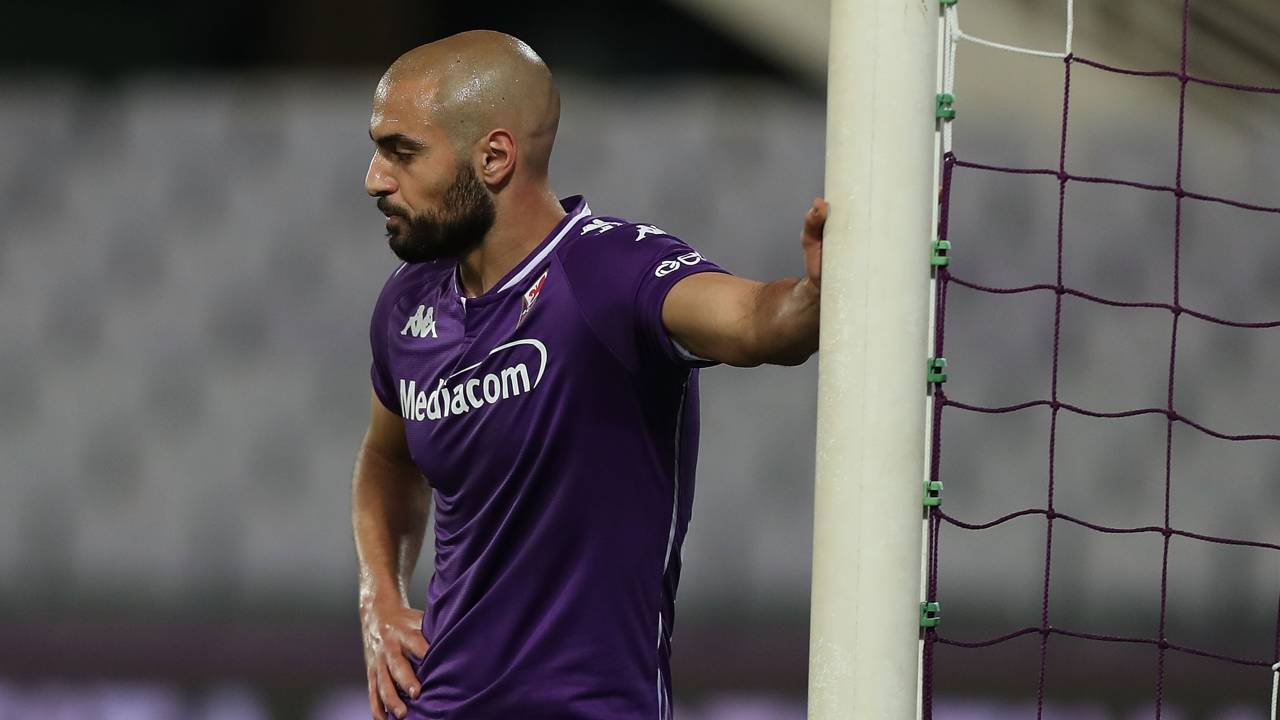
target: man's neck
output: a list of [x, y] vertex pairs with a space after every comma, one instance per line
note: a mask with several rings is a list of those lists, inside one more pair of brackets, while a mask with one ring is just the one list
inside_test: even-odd
[[512, 198], [508, 205], [499, 209], [493, 226], [479, 245], [458, 260], [459, 274], [463, 294], [474, 298], [487, 292], [503, 277], [528, 256], [566, 214], [553, 193], [547, 191], [522, 199]]

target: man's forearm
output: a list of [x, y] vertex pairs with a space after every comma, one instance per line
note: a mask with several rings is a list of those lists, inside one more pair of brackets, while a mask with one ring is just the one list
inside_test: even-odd
[[430, 493], [420, 473], [411, 465], [393, 461], [366, 447], [358, 455], [354, 474], [352, 496], [352, 520], [360, 577], [360, 594], [362, 603], [375, 595], [394, 594], [407, 601], [406, 587], [418, 559], [430, 510]]
[[788, 278], [768, 283], [759, 288], [754, 313], [754, 328], [751, 354], [760, 363], [791, 365], [801, 364], [817, 350], [819, 322], [819, 291], [809, 279]]

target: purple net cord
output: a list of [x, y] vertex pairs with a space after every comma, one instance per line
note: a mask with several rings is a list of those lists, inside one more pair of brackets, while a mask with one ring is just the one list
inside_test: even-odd
[[[1163, 716], [1166, 651], [1171, 651], [1243, 666], [1269, 669], [1280, 660], [1280, 597], [1277, 604], [1275, 640], [1271, 659], [1235, 657], [1170, 642], [1166, 633], [1170, 538], [1176, 536], [1216, 544], [1280, 551], [1280, 544], [1199, 534], [1170, 526], [1173, 428], [1180, 422], [1212, 437], [1230, 441], [1280, 441], [1280, 434], [1232, 435], [1213, 430], [1178, 413], [1173, 405], [1179, 320], [1184, 314], [1214, 324], [1238, 328], [1265, 329], [1280, 327], [1280, 321], [1241, 322], [1220, 318], [1180, 305], [1180, 256], [1182, 233], [1182, 203], [1184, 199], [1222, 204], [1249, 211], [1280, 214], [1280, 209], [1191, 191], [1182, 186], [1187, 84], [1191, 83], [1250, 93], [1280, 94], [1280, 87], [1263, 87], [1210, 80], [1187, 73], [1190, 0], [1183, 0], [1181, 54], [1178, 71], [1140, 71], [1121, 68], [1068, 54], [1064, 59], [1064, 90], [1058, 165], [1056, 169], [1003, 167], [961, 160], [949, 152], [943, 160], [938, 239], [947, 240], [953, 172], [956, 167], [999, 173], [1054, 176], [1059, 184], [1055, 283], [1011, 288], [990, 287], [953, 277], [946, 266], [937, 269], [934, 355], [945, 356], [946, 301], [951, 282], [977, 292], [1007, 295], [1048, 290], [1055, 293], [1053, 349], [1050, 398], [1001, 407], [987, 407], [950, 400], [939, 383], [933, 387], [932, 440], [930, 451], [930, 480], [940, 480], [942, 418], [945, 407], [980, 413], [1010, 413], [1033, 407], [1050, 407], [1050, 424], [1047, 497], [1045, 507], [1023, 509], [984, 523], [967, 523], [944, 513], [940, 507], [929, 507], [926, 573], [927, 598], [939, 602], [938, 581], [940, 534], [944, 523], [968, 531], [984, 530], [1024, 516], [1044, 516], [1046, 525], [1045, 559], [1040, 624], [986, 640], [962, 641], [941, 636], [936, 627], [923, 630], [922, 718], [932, 719], [935, 645], [942, 644], [959, 648], [987, 647], [1030, 635], [1039, 635], [1039, 667], [1037, 685], [1037, 719], [1043, 719], [1049, 638], [1054, 635], [1094, 641], [1145, 645], [1157, 647], [1155, 682], [1157, 720]], [[1070, 182], [1120, 185], [1175, 196], [1173, 251], [1172, 302], [1126, 302], [1103, 298], [1063, 285], [1064, 219], [1066, 188]], [[1055, 511], [1054, 504], [1057, 416], [1064, 410], [1078, 415], [1110, 419], [1152, 414], [1166, 417], [1165, 467], [1163, 521], [1161, 526], [1107, 527]], [[1077, 63], [1105, 72], [1132, 76], [1175, 79], [1180, 83], [1175, 184], [1167, 186], [1111, 178], [1074, 175], [1066, 172], [1067, 136], [1072, 66]], [[1058, 388], [1062, 302], [1064, 295], [1115, 307], [1165, 309], [1172, 314], [1166, 407], [1113, 412], [1093, 411], [1059, 401]], [[1160, 533], [1163, 538], [1159, 618], [1156, 638], [1129, 637], [1090, 633], [1054, 627], [1050, 624], [1050, 595], [1054, 522], [1059, 520], [1107, 534]]]

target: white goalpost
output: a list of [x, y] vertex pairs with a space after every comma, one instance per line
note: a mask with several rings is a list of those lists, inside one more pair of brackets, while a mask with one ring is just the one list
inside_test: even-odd
[[831, 209], [825, 232], [821, 324], [808, 709], [810, 720], [884, 719], [903, 720], [917, 717], [923, 501], [926, 464], [926, 409], [931, 245], [935, 207], [935, 132], [939, 14], [938, 0], [831, 0], [825, 191]]

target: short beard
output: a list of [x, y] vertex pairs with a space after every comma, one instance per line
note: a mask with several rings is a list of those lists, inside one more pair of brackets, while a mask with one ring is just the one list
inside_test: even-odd
[[429, 262], [444, 258], [458, 258], [479, 245], [494, 223], [496, 212], [494, 202], [470, 165], [463, 163], [459, 168], [454, 180], [444, 193], [441, 212], [427, 211], [411, 216], [390, 205], [383, 196], [377, 204], [381, 212], [399, 215], [409, 226], [401, 232], [388, 231], [388, 242], [393, 253], [407, 263]]

